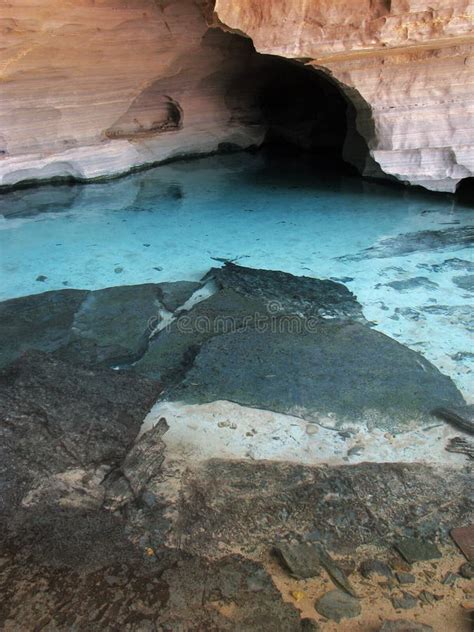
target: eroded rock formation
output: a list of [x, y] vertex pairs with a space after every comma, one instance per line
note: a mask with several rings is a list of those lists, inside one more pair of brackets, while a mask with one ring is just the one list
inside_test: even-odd
[[[460, 180], [474, 173], [474, 129], [472, 31], [474, 12], [472, 0], [437, 1], [416, 0], [337, 2], [273, 0], [263, 3], [256, 0], [201, 2], [174, 0], [170, 2], [107, 0], [98, 4], [92, 0], [58, 7], [50, 0], [16, 0], [0, 7], [2, 40], [0, 124], [0, 183], [6, 185], [26, 180], [68, 176], [87, 179], [118, 174], [139, 166], [179, 156], [261, 144], [269, 127], [261, 112], [261, 79], [278, 70], [261, 52], [298, 61], [329, 76], [320, 104], [334, 100], [334, 90], [343, 93], [349, 105], [345, 155], [363, 174], [379, 176], [385, 174], [432, 189], [453, 191]], [[308, 138], [308, 127], [290, 120], [291, 137]], [[284, 103], [289, 117], [303, 115], [292, 103]], [[326, 119], [317, 131], [321, 139], [328, 124]]]
[[471, 0], [430, 1], [424, 0], [385, 0], [354, 2], [348, 1], [328, 2], [296, 0], [278, 0], [262, 3], [257, 0], [216, 0], [216, 18], [230, 29], [250, 36], [259, 52], [299, 59], [303, 62], [326, 72], [336, 79], [357, 110], [357, 128], [368, 144], [372, 160], [361, 161], [360, 155], [354, 157], [349, 138], [345, 148], [347, 157], [357, 163], [360, 170], [368, 175], [377, 175], [377, 164], [387, 175], [434, 190], [453, 191], [460, 180], [472, 176], [474, 169], [474, 74], [473, 39], [474, 5]]

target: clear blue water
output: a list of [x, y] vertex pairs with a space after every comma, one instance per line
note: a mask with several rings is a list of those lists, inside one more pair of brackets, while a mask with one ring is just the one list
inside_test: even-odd
[[[64, 287], [95, 288], [117, 285], [201, 278], [216, 262], [212, 257], [234, 259], [243, 265], [283, 270], [298, 275], [343, 279], [362, 304], [366, 316], [379, 329], [424, 354], [444, 372], [453, 377], [468, 399], [472, 399], [473, 387], [472, 327], [469, 323], [473, 292], [458, 286], [452, 279], [468, 273], [443, 263], [454, 258], [473, 262], [472, 251], [458, 245], [415, 251], [407, 255], [351, 260], [349, 256], [403, 233], [463, 227], [474, 223], [474, 210], [456, 202], [452, 197], [365, 181], [359, 178], [320, 173], [303, 158], [269, 159], [263, 154], [234, 154], [166, 165], [106, 183], [68, 186], [48, 186], [19, 190], [0, 196], [0, 300]], [[385, 284], [421, 276], [429, 281], [410, 289], [400, 290]]]

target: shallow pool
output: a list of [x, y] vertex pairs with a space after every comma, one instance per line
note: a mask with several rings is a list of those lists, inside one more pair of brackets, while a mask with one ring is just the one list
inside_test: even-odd
[[243, 153], [170, 164], [102, 184], [45, 186], [14, 191], [0, 196], [0, 300], [64, 287], [89, 289], [117, 285], [201, 278], [209, 268], [228, 258], [246, 266], [279, 269], [296, 274], [341, 280], [357, 295], [366, 316], [380, 330], [419, 351], [455, 380], [467, 399], [473, 400], [473, 336], [474, 260], [469, 245], [472, 241], [474, 210], [458, 203], [450, 196], [431, 194], [418, 190], [364, 181], [356, 177], [321, 173], [305, 159]]

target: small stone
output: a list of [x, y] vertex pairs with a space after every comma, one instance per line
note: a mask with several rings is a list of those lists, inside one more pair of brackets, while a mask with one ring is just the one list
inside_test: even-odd
[[312, 545], [307, 543], [289, 544], [281, 543], [275, 547], [275, 551], [293, 576], [299, 579], [306, 579], [320, 575], [321, 569], [321, 561], [318, 549]]
[[335, 621], [339, 623], [344, 618], [353, 618], [359, 616], [361, 612], [361, 606], [359, 600], [351, 596], [340, 590], [333, 590], [322, 596], [315, 604], [315, 608], [319, 614], [327, 618]]
[[474, 563], [465, 562], [461, 567], [460, 566], [459, 572], [462, 576], [463, 577], [467, 579], [473, 579], [474, 577]]
[[46, 281], [48, 277], [44, 275], [39, 275], [36, 279], [36, 281], [40, 282], [44, 282]]
[[419, 598], [421, 602], [427, 605], [433, 605], [438, 600], [435, 595], [429, 592], [424, 590], [419, 594]]
[[146, 247], [150, 247], [150, 244], [148, 243], [144, 243], [143, 246]]
[[387, 578], [392, 578], [393, 574], [391, 568], [385, 562], [378, 560], [373, 559], [369, 559], [362, 562], [359, 567], [359, 571], [363, 577], [368, 579], [373, 575], [383, 576]]
[[161, 266], [156, 266], [152, 268], [155, 269], [153, 270], [160, 271], [160, 272], [164, 270], [163, 269]]
[[438, 548], [433, 544], [424, 540], [413, 538], [406, 538], [396, 543], [395, 547], [405, 560], [410, 564], [419, 561], [427, 561], [441, 558], [441, 554]]
[[416, 607], [417, 603], [417, 599], [411, 594], [407, 592], [403, 592], [401, 596], [395, 596], [391, 597], [392, 606], [396, 609], [410, 609]]
[[118, 266], [118, 268], [117, 266], [114, 270], [114, 272], [117, 274], [119, 274], [123, 272], [123, 267]]
[[386, 620], [383, 624], [379, 631], [380, 632], [435, 632], [431, 626], [415, 622], [404, 620], [400, 620], [392, 621]]
[[305, 594], [304, 592], [295, 590], [290, 593], [292, 597], [296, 602], [300, 602], [301, 601], [305, 598]]
[[415, 583], [416, 579], [414, 575], [410, 573], [401, 572], [397, 572], [396, 575], [398, 582], [402, 585], [411, 584]]
[[319, 427], [313, 424], [308, 424], [306, 427], [306, 433], [309, 435], [313, 435], [318, 433], [319, 431]]
[[445, 576], [442, 581], [442, 584], [449, 586], [454, 586], [460, 577], [457, 573], [448, 572]]
[[301, 620], [301, 626], [300, 628], [301, 632], [319, 632], [321, 628], [320, 627], [317, 622], [312, 619], [308, 618], [305, 618]]

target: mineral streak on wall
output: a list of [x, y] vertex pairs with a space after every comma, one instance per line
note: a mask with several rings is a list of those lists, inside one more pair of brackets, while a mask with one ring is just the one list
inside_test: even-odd
[[[0, 185], [59, 176], [90, 178], [112, 175], [149, 163], [231, 146], [246, 147], [262, 143], [266, 129], [254, 103], [257, 86], [244, 80], [247, 73], [262, 64], [262, 58], [253, 51], [252, 40], [258, 52], [299, 60], [330, 75], [353, 105], [357, 129], [371, 150], [368, 157], [353, 146], [354, 133], [348, 133], [345, 156], [367, 175], [387, 174], [432, 189], [453, 191], [460, 180], [474, 174], [474, 72], [472, 55], [474, 2], [466, 0], [223, 0], [195, 2], [186, 0], [11, 0], [0, 5]], [[224, 31], [247, 36], [234, 38]]]

